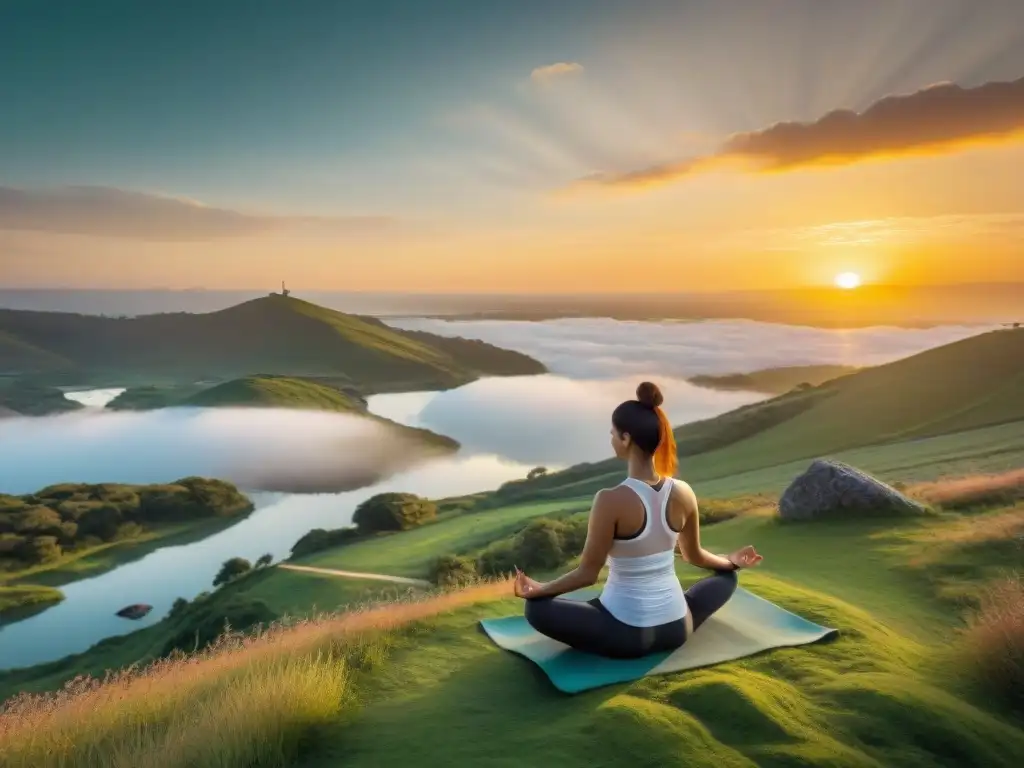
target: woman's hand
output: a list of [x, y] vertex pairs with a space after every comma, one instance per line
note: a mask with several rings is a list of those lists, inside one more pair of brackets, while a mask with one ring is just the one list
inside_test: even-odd
[[749, 568], [755, 566], [763, 560], [763, 557], [757, 552], [753, 546], [748, 545], [728, 555], [727, 558], [737, 569]]
[[516, 568], [516, 574], [514, 582], [514, 592], [516, 596], [524, 599], [528, 599], [536, 595], [541, 586], [540, 583], [527, 576], [524, 572]]

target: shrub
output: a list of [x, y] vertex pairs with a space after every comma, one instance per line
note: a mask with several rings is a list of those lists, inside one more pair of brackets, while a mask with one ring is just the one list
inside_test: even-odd
[[563, 520], [539, 518], [532, 521], [514, 536], [494, 543], [478, 554], [475, 568], [479, 574], [493, 576], [508, 574], [517, 566], [524, 570], [549, 570], [580, 554], [585, 542], [588, 522], [586, 514]]
[[978, 609], [970, 615], [962, 639], [969, 667], [980, 682], [994, 694], [1024, 711], [1024, 580], [1017, 574], [990, 584], [982, 595]]
[[22, 545], [17, 552], [17, 556], [26, 563], [34, 565], [49, 563], [57, 560], [62, 556], [63, 552], [57, 538], [53, 536], [38, 536], [33, 538], [25, 539]]
[[441, 586], [454, 586], [463, 585], [474, 580], [478, 575], [476, 562], [472, 557], [451, 555], [443, 555], [435, 561], [431, 573], [431, 581]]
[[547, 570], [558, 566], [566, 559], [561, 532], [563, 526], [553, 520], [539, 519], [530, 522], [517, 537], [514, 547], [520, 569]]
[[213, 586], [217, 587], [230, 581], [252, 570], [252, 564], [247, 559], [239, 557], [234, 557], [224, 562], [220, 570], [213, 581]]
[[279, 618], [263, 601], [251, 600], [240, 600], [234, 598], [226, 602], [219, 601], [195, 603], [181, 611], [179, 616], [183, 617], [183, 625], [162, 648], [161, 655], [167, 656], [177, 651], [188, 653], [204, 649], [212, 644], [227, 631], [238, 633], [246, 633], [262, 626], [268, 626]]
[[290, 558], [294, 559], [350, 542], [361, 537], [359, 531], [353, 527], [328, 530], [320, 528], [311, 530], [300, 538], [291, 549]]
[[413, 494], [399, 493], [385, 493], [374, 496], [360, 504], [353, 516], [353, 521], [361, 533], [365, 533], [404, 530], [420, 525], [436, 517], [437, 509], [434, 503]]
[[178, 596], [174, 601], [169, 612], [168, 617], [173, 618], [180, 616], [187, 610], [190, 605], [189, 600]]
[[269, 553], [265, 553], [258, 558], [255, 562], [254, 567], [257, 568], [261, 568], [269, 566], [273, 560], [273, 555]]
[[479, 574], [490, 576], [504, 575], [513, 571], [517, 562], [512, 540], [502, 540], [489, 546], [480, 553], [476, 562], [476, 567]]

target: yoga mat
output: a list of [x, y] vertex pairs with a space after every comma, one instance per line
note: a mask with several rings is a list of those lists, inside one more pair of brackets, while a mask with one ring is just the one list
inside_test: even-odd
[[[557, 689], [566, 693], [576, 693], [621, 682], [633, 681], [646, 676], [663, 674], [712, 665], [749, 656], [769, 649], [805, 645], [835, 636], [837, 630], [815, 624], [739, 587], [735, 594], [723, 608], [711, 617], [676, 651], [653, 654], [639, 659], [623, 660], [608, 659], [574, 650], [535, 631], [522, 615], [480, 621], [481, 626], [494, 643], [502, 648], [525, 657], [540, 667]], [[590, 600], [599, 592], [589, 589], [566, 595], [570, 599]]]

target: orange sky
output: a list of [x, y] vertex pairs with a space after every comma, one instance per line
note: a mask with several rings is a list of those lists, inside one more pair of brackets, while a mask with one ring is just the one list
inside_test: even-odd
[[[548, 34], [498, 35], [530, 19], [501, 4], [480, 5], [479, 34], [444, 46], [410, 21], [404, 35], [428, 52], [431, 65], [391, 71], [383, 58], [372, 89], [358, 80], [320, 78], [307, 94], [294, 86], [338, 66], [338, 45], [310, 42], [284, 82], [253, 49], [251, 61], [210, 65], [203, 78], [172, 82], [174, 58], [152, 62], [153, 87], [135, 93], [136, 81], [75, 64], [74, 56], [41, 58], [49, 42], [40, 16], [38, 46], [0, 38], [0, 91], [6, 83], [13, 122], [0, 127], [0, 287], [272, 288], [285, 278], [294, 289], [497, 292], [708, 291], [826, 285], [841, 271], [858, 272], [867, 283], [1024, 282], [1024, 53], [1014, 32], [1024, 24], [1024, 5], [995, 0], [910, 0], [902, 5], [873, 0], [823, 10], [809, 0], [795, 0], [770, 12], [756, 0], [731, 3], [637, 12], [626, 2], [615, 12], [553, 13]], [[39, 104], [68, 105], [98, 83], [89, 111], [31, 121]], [[369, 15], [361, 38], [371, 42], [388, 24]], [[188, 20], [178, 18], [185, 43], [206, 45]], [[38, 78], [18, 95], [16, 69]], [[127, 31], [104, 42], [105, 50], [128, 44]], [[140, 62], [155, 52], [135, 45], [129, 53]], [[367, 64], [387, 52], [366, 43]], [[61, 45], [84, 46], [92, 39], [75, 36]]]

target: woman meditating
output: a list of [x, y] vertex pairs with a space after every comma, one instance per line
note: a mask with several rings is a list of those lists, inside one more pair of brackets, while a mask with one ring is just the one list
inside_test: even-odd
[[[763, 558], [749, 545], [723, 558], [701, 548], [697, 499], [689, 485], [672, 477], [677, 468], [676, 447], [672, 429], [660, 406], [664, 400], [657, 386], [646, 381], [637, 388], [637, 399], [621, 403], [612, 414], [611, 443], [616, 457], [628, 461], [628, 477], [619, 486], [597, 492], [590, 514], [586, 541], [578, 568], [548, 583], [539, 583], [517, 569], [514, 593], [526, 600], [525, 617], [535, 630], [578, 650], [612, 658], [633, 658], [681, 647], [696, 629], [731, 598], [737, 586], [736, 570], [757, 565]], [[684, 592], [674, 570], [676, 543], [685, 559], [691, 564], [715, 572]], [[607, 560], [609, 570], [608, 580], [600, 596], [586, 603], [558, 596], [594, 584]]]

